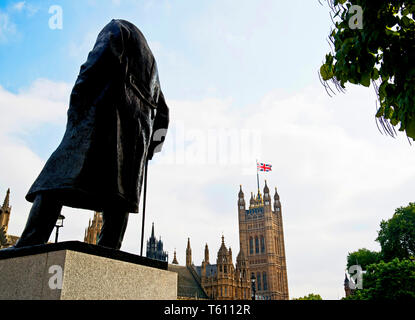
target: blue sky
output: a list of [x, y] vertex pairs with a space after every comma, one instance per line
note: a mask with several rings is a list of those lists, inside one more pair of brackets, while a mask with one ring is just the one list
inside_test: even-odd
[[[325, 56], [325, 38], [329, 25], [325, 8], [317, 5], [312, 1], [292, 1], [288, 4], [283, 1], [257, 1], [254, 7], [247, 1], [240, 1], [236, 7], [234, 1], [118, 1], [27, 1], [21, 9], [16, 8], [17, 1], [6, 0], [0, 6], [0, 10], [9, 16], [9, 23], [14, 25], [15, 30], [7, 34], [0, 50], [0, 81], [5, 88], [14, 92], [41, 77], [56, 81], [73, 82], [88, 51], [93, 44], [93, 37], [87, 38], [90, 33], [96, 36], [99, 30], [113, 18], [122, 18], [132, 21], [141, 29], [152, 46], [158, 61], [162, 81], [167, 95], [173, 98], [199, 98], [213, 93], [220, 97], [232, 97], [242, 105], [254, 101], [270, 90], [276, 88], [294, 90], [316, 79], [315, 68]], [[47, 24], [52, 15], [48, 13], [49, 7], [58, 4], [63, 8], [63, 30], [51, 30]], [[89, 40], [88, 46], [81, 47], [78, 53], [74, 53], [72, 46], [81, 46]]]
[[[290, 93], [317, 80], [317, 70], [326, 50], [325, 38], [329, 25], [325, 8], [310, 1], [293, 1], [288, 4], [283, 1], [257, 1], [254, 7], [247, 1], [239, 1], [237, 7], [234, 1], [137, 1], [132, 0], [112, 1], [25, 1], [7, 0], [0, 3], [0, 12], [7, 15], [10, 30], [3, 31], [4, 36], [0, 38], [0, 85], [11, 92], [16, 93], [30, 86], [36, 79], [43, 78], [58, 82], [74, 83], [80, 66], [85, 60], [95, 41], [98, 32], [113, 18], [122, 18], [134, 22], [147, 37], [157, 59], [163, 88], [165, 95], [172, 99], [198, 99], [206, 97], [232, 98], [236, 112], [275, 88]], [[45, 159], [54, 147], [56, 137], [62, 135], [63, 131], [52, 124], [45, 124], [43, 129], [32, 132], [24, 138]], [[59, 30], [49, 29], [49, 8], [53, 5], [60, 5], [63, 10], [63, 28]]]
[[[414, 200], [415, 174], [413, 149], [402, 134], [396, 139], [383, 136], [377, 130], [374, 118], [376, 97], [372, 88], [348, 86], [347, 93], [329, 98], [318, 80], [317, 72], [329, 48], [326, 39], [330, 29], [329, 8], [315, 1], [249, 0], [174, 1], [158, 0], [96, 0], [80, 1], [1, 0], [0, 8], [0, 198], [10, 186], [13, 211], [8, 232], [19, 235], [23, 229], [30, 207], [24, 196], [52, 152], [56, 149], [64, 133], [70, 92], [80, 68], [94, 44], [99, 31], [113, 18], [126, 19], [138, 26], [145, 36], [157, 60], [162, 88], [171, 110], [172, 123], [163, 151], [150, 165], [147, 236], [154, 221], [157, 236], [161, 235], [171, 259], [175, 248], [180, 263], [184, 263], [187, 236], [191, 238], [195, 264], [201, 265], [205, 243], [209, 244], [211, 257], [215, 257], [223, 235], [236, 256], [239, 249], [236, 200], [241, 183], [246, 197], [256, 189], [255, 159], [273, 164], [273, 172], [260, 176], [261, 186], [266, 178], [271, 190], [278, 187], [282, 202], [290, 297], [296, 297], [319, 292], [325, 299], [337, 299], [344, 295], [342, 284], [347, 253], [360, 248], [380, 249], [375, 240], [380, 221], [391, 217], [396, 208]], [[60, 234], [61, 240], [82, 240], [91, 212], [66, 208], [62, 211], [67, 218]], [[224, 129], [236, 133], [236, 143], [218, 151], [219, 156], [227, 154], [230, 158], [222, 163], [205, 161], [209, 135]], [[140, 215], [131, 215], [122, 249], [137, 254], [141, 227]], [[57, 4], [63, 8], [63, 29], [49, 29], [49, 7]], [[243, 137], [246, 132], [261, 139], [244, 143]]]

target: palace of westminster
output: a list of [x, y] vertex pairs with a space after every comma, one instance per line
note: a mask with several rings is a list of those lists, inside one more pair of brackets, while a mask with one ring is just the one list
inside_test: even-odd
[[[187, 241], [186, 255], [184, 266], [179, 265], [175, 251], [173, 260], [168, 266], [169, 271], [178, 272], [178, 299], [187, 299], [242, 300], [251, 298], [254, 283], [256, 299], [271, 300], [289, 300], [281, 204], [277, 189], [272, 197], [266, 181], [262, 195], [259, 189], [256, 195], [252, 193], [247, 207], [241, 185], [237, 200], [238, 212], [240, 249], [234, 266], [231, 248], [226, 248], [224, 236], [214, 264], [210, 262], [208, 245], [205, 246], [204, 259], [199, 267], [193, 264], [192, 253], [189, 237]], [[10, 247], [19, 238], [8, 234], [8, 227], [11, 211], [10, 200], [10, 190], [7, 190], [6, 197], [0, 209], [0, 248]], [[155, 237], [153, 223], [151, 236], [147, 242], [146, 257], [168, 262], [168, 254], [163, 249], [163, 242]], [[102, 213], [95, 212], [85, 231], [84, 241], [95, 245], [102, 226]]]

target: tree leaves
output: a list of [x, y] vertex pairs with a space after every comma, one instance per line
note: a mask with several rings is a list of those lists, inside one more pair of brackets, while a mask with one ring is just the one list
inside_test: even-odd
[[363, 289], [357, 291], [352, 295], [344, 300], [377, 300], [400, 301], [411, 301], [415, 300], [415, 263], [410, 260], [401, 260], [396, 258], [389, 262], [382, 262], [368, 266], [367, 270], [363, 278]]
[[[388, 122], [393, 126], [400, 126], [399, 130], [405, 131], [408, 137], [415, 141], [415, 24], [414, 16], [415, 12], [415, 5], [412, 0], [405, 0], [395, 1], [327, 0], [334, 11], [334, 27], [330, 34], [329, 38], [334, 47], [334, 56], [329, 53], [320, 69], [320, 74], [323, 81], [333, 81], [336, 85], [343, 88], [346, 83], [362, 85], [368, 88], [373, 81], [378, 94], [379, 105], [376, 116], [384, 126]], [[351, 7], [358, 5], [363, 9], [363, 29], [350, 29], [349, 22], [351, 15], [348, 11]], [[393, 136], [395, 131], [389, 129], [384, 131]]]
[[352, 265], [357, 264], [361, 265], [362, 269], [366, 271], [363, 275], [363, 288], [356, 291], [344, 300], [415, 300], [415, 203], [409, 203], [409, 206], [397, 208], [392, 218], [388, 220], [381, 220], [377, 241], [381, 244], [381, 252], [375, 252], [365, 249], [360, 249], [355, 252], [349, 253], [347, 260], [348, 268]]
[[374, 264], [380, 262], [381, 256], [380, 252], [371, 251], [365, 248], [362, 248], [357, 251], [349, 253], [347, 257], [347, 266], [348, 270], [352, 265], [360, 265], [364, 271], [365, 270], [366, 270], [369, 265]]
[[321, 296], [319, 294], [315, 294], [311, 293], [309, 295], [302, 297], [298, 298], [294, 298], [291, 300], [323, 300]]
[[382, 249], [382, 255], [385, 260], [390, 260], [394, 258], [407, 259], [415, 255], [415, 203], [411, 203], [406, 207], [401, 207], [396, 210], [394, 216], [390, 219], [386, 221], [382, 221], [380, 225], [381, 229], [379, 230], [377, 240], [380, 244]]

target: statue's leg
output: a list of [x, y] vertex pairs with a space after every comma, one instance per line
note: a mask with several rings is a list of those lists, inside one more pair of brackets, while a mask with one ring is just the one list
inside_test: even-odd
[[103, 211], [103, 223], [97, 244], [102, 246], [119, 250], [121, 247], [128, 221], [129, 213], [121, 211], [118, 209], [108, 209]]
[[46, 193], [39, 193], [36, 197], [34, 201], [24, 230], [20, 238], [14, 247], [20, 247], [43, 244], [47, 243], [62, 209], [62, 205], [51, 195]]

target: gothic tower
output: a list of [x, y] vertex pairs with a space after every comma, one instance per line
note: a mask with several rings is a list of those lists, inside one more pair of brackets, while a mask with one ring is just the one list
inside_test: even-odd
[[87, 229], [85, 230], [84, 241], [85, 242], [87, 243], [96, 245], [98, 240], [99, 235], [101, 231], [103, 220], [102, 213], [98, 212], [94, 212], [93, 221], [89, 220], [89, 223]]
[[237, 295], [240, 299], [250, 299], [250, 290], [251, 290], [250, 286], [250, 282], [248, 264], [248, 260], [242, 248], [242, 245], [240, 245], [240, 251], [237, 257], [236, 264], [236, 279], [239, 283], [237, 290], [238, 290]]
[[274, 196], [274, 210], [272, 210], [270, 192], [266, 180], [262, 196], [259, 189], [255, 197], [252, 193], [249, 208], [247, 210], [241, 185], [238, 197], [238, 206], [239, 228], [241, 247], [241, 252], [245, 253], [250, 274], [249, 279], [253, 275], [256, 280], [256, 294], [260, 299], [289, 300], [284, 240], [281, 205], [279, 196], [276, 189]]
[[7, 234], [9, 221], [10, 218], [11, 208], [9, 205], [10, 195], [10, 189], [8, 189], [2, 207], [0, 207], [0, 228], [2, 228], [5, 234]]
[[163, 249], [163, 243], [161, 240], [161, 236], [159, 240], [156, 239], [154, 229], [154, 222], [152, 225], [152, 229], [151, 236], [147, 242], [147, 244], [146, 257], [149, 258], [153, 259], [167, 262], [168, 260], [168, 254]]
[[235, 280], [235, 272], [232, 259], [232, 252], [231, 248], [227, 249], [224, 240], [224, 236], [222, 236], [222, 243], [217, 255], [217, 286], [218, 288], [217, 299], [222, 300], [227, 300], [234, 299], [236, 295], [234, 282]]

